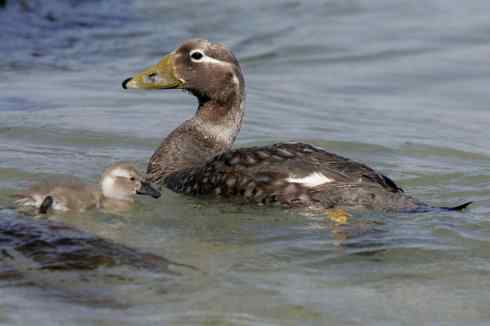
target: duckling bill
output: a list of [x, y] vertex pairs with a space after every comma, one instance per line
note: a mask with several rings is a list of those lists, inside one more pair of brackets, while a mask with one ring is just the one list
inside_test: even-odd
[[[125, 80], [122, 84], [123, 89], [185, 89], [198, 98], [198, 107], [194, 116], [180, 125], [165, 138], [150, 159], [147, 169], [150, 181], [163, 185], [174, 191], [196, 196], [201, 195], [224, 197], [238, 197], [250, 202], [261, 204], [278, 204], [287, 208], [326, 209], [339, 208], [368, 209], [390, 211], [417, 211], [431, 209], [430, 205], [408, 195], [390, 178], [361, 163], [356, 162], [309, 144], [297, 143], [280, 143], [267, 146], [231, 149], [240, 129], [244, 111], [245, 83], [239, 63], [231, 51], [222, 45], [199, 39], [192, 39], [185, 42], [172, 52], [162, 58], [160, 62]], [[450, 209], [461, 209], [467, 207], [467, 203]]]
[[80, 179], [73, 177], [55, 177], [35, 185], [25, 192], [16, 195], [17, 198], [16, 203], [19, 208], [25, 207], [29, 207], [37, 209], [39, 214], [45, 214], [50, 210], [78, 212], [94, 208], [108, 208], [106, 207], [128, 208], [133, 201], [136, 194], [149, 196], [156, 198], [160, 198], [160, 192], [156, 189], [147, 181], [143, 177], [133, 166], [127, 163], [115, 163], [105, 170], [101, 178], [98, 189], [95, 185], [85, 183]]

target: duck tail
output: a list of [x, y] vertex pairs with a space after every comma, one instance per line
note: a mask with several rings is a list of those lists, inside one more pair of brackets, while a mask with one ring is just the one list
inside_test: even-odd
[[466, 209], [466, 208], [474, 202], [470, 201], [463, 204], [457, 206], [451, 207], [441, 207], [439, 208], [445, 210], [450, 211], [462, 211]]
[[39, 214], [46, 214], [49, 208], [51, 208], [53, 204], [53, 200], [52, 196], [46, 196], [41, 204], [39, 208]]

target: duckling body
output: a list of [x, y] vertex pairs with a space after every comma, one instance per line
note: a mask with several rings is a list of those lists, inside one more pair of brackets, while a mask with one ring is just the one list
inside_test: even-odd
[[238, 61], [228, 49], [221, 45], [198, 39], [194, 39], [185, 42], [155, 65], [124, 81], [123, 88], [155, 89], [179, 88], [187, 90], [197, 98], [199, 104], [195, 116], [183, 123], [167, 136], [150, 159], [147, 171], [150, 181], [160, 183], [174, 191], [194, 195], [210, 195], [242, 198], [247, 201], [262, 204], [276, 203], [288, 208], [328, 209], [339, 207], [343, 208], [388, 210], [393, 211], [426, 209], [430, 206], [408, 195], [390, 179], [367, 166], [307, 144], [276, 144], [267, 146], [231, 149], [240, 128], [244, 110], [245, 84]]
[[39, 213], [44, 214], [50, 209], [65, 212], [79, 212], [94, 208], [101, 208], [105, 207], [119, 209], [123, 208], [127, 209], [134, 200], [134, 194], [144, 194], [159, 197], [159, 192], [151, 187], [143, 178], [135, 168], [129, 164], [125, 163], [117, 163], [110, 166], [103, 174], [100, 181], [99, 187], [93, 184], [84, 183], [80, 178], [66, 176], [60, 177], [53, 177], [35, 185], [25, 192], [16, 195], [17, 199], [15, 204], [20, 208], [32, 208], [37, 209]]
[[47, 209], [41, 208], [47, 197], [51, 197], [53, 202], [49, 205], [52, 209], [60, 211], [83, 211], [99, 206], [100, 196], [95, 185], [86, 184], [81, 179], [74, 177], [64, 176], [62, 177], [52, 177], [33, 186], [25, 192], [17, 194], [16, 204], [20, 207], [30, 207], [38, 209], [44, 214]]

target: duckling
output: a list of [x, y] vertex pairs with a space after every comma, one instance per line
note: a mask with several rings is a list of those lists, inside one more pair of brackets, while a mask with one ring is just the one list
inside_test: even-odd
[[115, 163], [105, 170], [100, 180], [99, 189], [94, 184], [87, 184], [78, 178], [65, 176], [61, 177], [53, 177], [33, 186], [25, 192], [16, 195], [17, 199], [15, 202], [18, 208], [33, 208], [37, 209], [39, 214], [46, 214], [49, 209], [65, 212], [79, 212], [94, 208], [112, 208], [118, 210], [123, 210], [128, 209], [133, 202], [135, 194], [152, 196], [154, 198], [160, 198], [160, 192], [144, 179], [133, 165], [126, 163]]
[[[247, 148], [231, 149], [240, 129], [244, 111], [245, 83], [239, 63], [231, 51], [222, 45], [199, 39], [190, 39], [161, 59], [159, 63], [125, 80], [122, 84], [124, 89], [183, 89], [198, 98], [198, 107], [194, 117], [184, 122], [166, 137], [150, 159], [147, 170], [150, 181], [159, 183], [174, 191], [192, 195], [201, 195], [242, 198], [249, 202], [264, 204], [277, 203], [286, 208], [328, 209], [341, 208], [369, 209], [389, 211], [416, 211], [430, 209], [431, 206], [408, 195], [390, 178], [361, 163], [356, 162], [309, 144], [297, 143], [285, 143]], [[463, 209], [470, 203], [466, 203], [453, 209]]]

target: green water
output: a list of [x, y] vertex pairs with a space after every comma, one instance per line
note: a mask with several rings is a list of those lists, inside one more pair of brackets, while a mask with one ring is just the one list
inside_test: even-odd
[[184, 197], [165, 190], [160, 200], [144, 199], [123, 216], [94, 212], [73, 216], [54, 215], [50, 217], [102, 238], [197, 268], [193, 270], [181, 268], [177, 275], [120, 265], [89, 271], [53, 271], [36, 269], [35, 263], [19, 254], [7, 264], [21, 273], [14, 278], [0, 278], [0, 325], [167, 325], [487, 325], [490, 321], [488, 288], [490, 284], [490, 138], [489, 81], [490, 26], [487, 1], [363, 1], [359, 0], [248, 2], [186, 1], [32, 1], [28, 9], [12, 0], [0, 12], [0, 204], [4, 217], [13, 223], [19, 218], [11, 208], [11, 194], [48, 175], [73, 174], [92, 182], [112, 161], [129, 160], [143, 168], [162, 137], [194, 113], [195, 99], [182, 92], [127, 92], [119, 86], [125, 78], [145, 67], [189, 37], [204, 37], [228, 45], [240, 60], [247, 84], [246, 116], [236, 147], [292, 140], [310, 142], [374, 167], [397, 181], [408, 193], [436, 205], [451, 205], [470, 200], [475, 202], [466, 213], [440, 212], [405, 215], [363, 214], [353, 219], [379, 222], [369, 233], [338, 231], [322, 217], [306, 217], [273, 209], [236, 206]]

